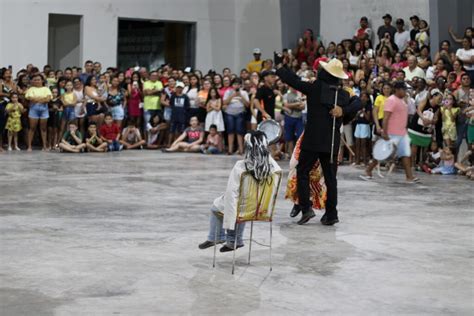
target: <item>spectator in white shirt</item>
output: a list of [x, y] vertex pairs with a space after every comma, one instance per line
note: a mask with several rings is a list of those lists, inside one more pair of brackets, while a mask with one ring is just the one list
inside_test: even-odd
[[465, 36], [462, 43], [463, 47], [463, 48], [458, 49], [456, 53], [456, 57], [463, 62], [466, 72], [469, 76], [471, 79], [471, 88], [473, 88], [474, 86], [474, 50], [472, 47], [472, 41], [470, 37]]
[[410, 39], [410, 33], [406, 30], [404, 28], [404, 20], [400, 18], [396, 20], [396, 25], [397, 31], [394, 36], [394, 41], [397, 46], [398, 46], [399, 52], [404, 52], [405, 50], [408, 46]]
[[417, 58], [413, 55], [408, 58], [408, 66], [403, 69], [406, 75], [405, 80], [411, 82], [414, 77], [423, 78], [424, 80], [425, 76], [425, 73], [421, 68], [417, 66]]

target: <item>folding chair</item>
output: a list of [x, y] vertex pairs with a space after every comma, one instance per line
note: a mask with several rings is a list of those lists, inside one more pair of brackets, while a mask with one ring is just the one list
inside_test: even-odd
[[[253, 225], [255, 221], [266, 222], [270, 222], [270, 244], [265, 246], [270, 248], [270, 272], [272, 269], [272, 224], [275, 205], [283, 174], [279, 171], [271, 174], [267, 180], [261, 183], [257, 182], [250, 173], [246, 172], [241, 175], [240, 182], [237, 210], [236, 223], [234, 227], [235, 236], [233, 257], [232, 264], [232, 274], [234, 274], [235, 266], [235, 254], [237, 246], [237, 225], [246, 222], [251, 222], [250, 239], [249, 245], [248, 264], [250, 264], [253, 236]], [[217, 234], [218, 230], [216, 227], [214, 251], [213, 267], [215, 267], [217, 244]]]

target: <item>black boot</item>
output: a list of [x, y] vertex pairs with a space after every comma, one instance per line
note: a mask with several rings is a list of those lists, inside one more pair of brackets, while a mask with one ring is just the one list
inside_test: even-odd
[[332, 212], [330, 213], [326, 212], [321, 219], [321, 223], [324, 225], [329, 226], [331, 226], [339, 222], [337, 212]]
[[299, 205], [295, 204], [294, 205], [290, 213], [290, 217], [294, 218], [294, 217], [298, 216], [298, 215], [301, 211], [301, 207]]
[[298, 225], [302, 225], [308, 222], [311, 218], [315, 217], [315, 214], [311, 207], [308, 208], [303, 210], [302, 211], [302, 215], [301, 219], [297, 222]]

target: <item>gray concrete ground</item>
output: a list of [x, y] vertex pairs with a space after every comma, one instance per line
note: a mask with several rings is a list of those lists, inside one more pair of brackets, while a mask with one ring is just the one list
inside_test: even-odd
[[[467, 315], [474, 313], [473, 248], [473, 183], [457, 177], [422, 176], [423, 184], [405, 186], [401, 173], [370, 184], [357, 179], [360, 169], [340, 167], [339, 182], [341, 223], [334, 227], [322, 227], [316, 219], [305, 226], [298, 226], [288, 216], [291, 204], [283, 199], [283, 187], [278, 201], [274, 233], [274, 270], [269, 274], [268, 249], [254, 245], [252, 265], [246, 266], [247, 247], [238, 251], [236, 275], [230, 275], [231, 254], [219, 254], [217, 268], [211, 268], [212, 250], [199, 250], [196, 246], [206, 238], [210, 203], [224, 188], [235, 157], [207, 157], [199, 155], [169, 154], [143, 151], [101, 155], [74, 155], [36, 152], [32, 153], [0, 154], [0, 213], [1, 217], [0, 307], [1, 315], [309, 315], [321, 314], [342, 315], [392, 314]], [[268, 224], [256, 224], [256, 237], [262, 242], [268, 242]], [[288, 163], [281, 163], [286, 172]]]

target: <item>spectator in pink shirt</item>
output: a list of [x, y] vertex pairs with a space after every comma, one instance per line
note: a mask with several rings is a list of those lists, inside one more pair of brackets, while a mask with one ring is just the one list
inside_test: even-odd
[[[397, 156], [401, 158], [405, 171], [406, 177], [406, 181], [410, 183], [414, 183], [419, 181], [419, 179], [414, 177], [411, 168], [411, 156], [410, 141], [407, 130], [408, 112], [408, 106], [404, 99], [406, 95], [406, 84], [402, 81], [397, 81], [394, 86], [395, 93], [387, 99], [384, 106], [384, 115], [382, 131], [382, 137], [384, 140], [391, 141], [396, 145], [397, 151]], [[364, 180], [369, 181], [373, 179], [372, 174], [373, 169], [377, 166], [378, 161], [374, 159], [368, 166], [366, 170], [366, 174], [360, 176]]]

